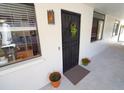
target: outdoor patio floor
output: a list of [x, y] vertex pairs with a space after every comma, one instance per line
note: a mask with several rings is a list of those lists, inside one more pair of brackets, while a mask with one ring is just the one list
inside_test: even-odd
[[40, 89], [47, 90], [57, 89], [62, 90], [110, 90], [117, 89], [115, 90], [124, 89], [124, 45], [116, 44], [110, 44], [108, 48], [99, 54], [91, 58], [92, 62], [86, 67], [84, 67], [90, 71], [90, 73], [76, 85], [73, 85], [64, 75], [62, 78], [61, 84], [59, 88], [54, 88], [49, 84], [42, 88]]

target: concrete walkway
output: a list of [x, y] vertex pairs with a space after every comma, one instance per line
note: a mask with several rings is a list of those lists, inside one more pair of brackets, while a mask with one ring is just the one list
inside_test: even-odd
[[[106, 49], [106, 50], [95, 56], [91, 59], [92, 61], [86, 68], [90, 71], [91, 71], [86, 77], [79, 82], [76, 86], [74, 85], [65, 77], [62, 78], [62, 82], [60, 87], [56, 89], [67, 90], [67, 89], [74, 90], [110, 90], [117, 89], [115, 90], [124, 89], [124, 45], [116, 44], [111, 44], [110, 43], [109, 48]], [[48, 85], [42, 88], [43, 89], [52, 90], [50, 89], [54, 89], [56, 88], [52, 88], [52, 87], [49, 83]]]

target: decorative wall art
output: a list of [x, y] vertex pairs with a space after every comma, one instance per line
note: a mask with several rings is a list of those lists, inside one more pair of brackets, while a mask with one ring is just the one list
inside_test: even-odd
[[54, 13], [54, 11], [52, 10], [48, 10], [47, 12], [48, 20], [48, 24], [55, 24]]

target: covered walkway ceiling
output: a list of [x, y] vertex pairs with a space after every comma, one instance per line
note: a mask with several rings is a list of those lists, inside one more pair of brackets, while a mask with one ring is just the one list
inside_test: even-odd
[[88, 3], [87, 5], [94, 7], [96, 9], [98, 9], [107, 14], [109, 14], [116, 17], [120, 19], [124, 19], [124, 3]]

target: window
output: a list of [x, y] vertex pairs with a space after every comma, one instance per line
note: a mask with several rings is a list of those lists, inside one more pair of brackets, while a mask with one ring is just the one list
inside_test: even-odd
[[124, 42], [124, 25], [121, 25], [120, 28], [118, 38], [118, 42]]
[[120, 21], [115, 21], [113, 28], [112, 36], [116, 36], [118, 33], [118, 32]]
[[0, 67], [3, 66], [19, 62], [32, 58], [37, 57], [41, 55], [40, 50], [40, 46], [39, 42], [38, 33], [36, 25], [36, 21], [35, 14], [34, 5], [32, 4], [21, 4], [17, 3], [13, 4], [5, 3], [1, 3], [0, 6]]
[[102, 38], [103, 29], [104, 25], [105, 15], [94, 11], [93, 16], [92, 30], [91, 35], [91, 42], [98, 40], [101, 40]]

